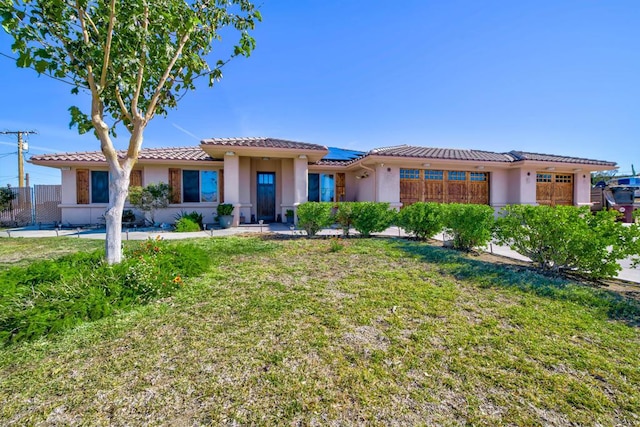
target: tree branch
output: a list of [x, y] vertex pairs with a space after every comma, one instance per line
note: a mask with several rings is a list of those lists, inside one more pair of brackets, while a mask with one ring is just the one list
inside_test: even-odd
[[146, 115], [146, 120], [150, 120], [154, 114], [155, 108], [159, 99], [163, 88], [166, 82], [170, 75], [172, 69], [179, 58], [186, 43], [189, 39], [190, 35], [193, 30], [186, 32], [180, 40], [178, 47], [173, 57], [168, 65], [159, 81], [155, 91], [149, 103], [148, 108]]
[[142, 89], [144, 72], [146, 64], [147, 50], [147, 35], [149, 20], [149, 7], [146, 3], [144, 10], [143, 35], [143, 42], [141, 52], [141, 56], [142, 55], [140, 68], [138, 70], [137, 80], [136, 85], [136, 89], [132, 100], [131, 109], [131, 114], [137, 117], [141, 116], [138, 110], [138, 98], [140, 97]]
[[[128, 119], [129, 123], [131, 123], [132, 125], [133, 119], [131, 115], [127, 109], [123, 99], [119, 88], [117, 84], [116, 83], [115, 89], [116, 99], [121, 110], [124, 116]], [[129, 125], [126, 126], [129, 128]], [[130, 131], [133, 129], [129, 129]]]
[[113, 30], [115, 23], [115, 0], [111, 0], [110, 10], [109, 21], [107, 37], [105, 48], [102, 71], [100, 81], [100, 87], [102, 91], [106, 86], [107, 75], [108, 69], [108, 65], [110, 62], [110, 57], [112, 41], [112, 37]]

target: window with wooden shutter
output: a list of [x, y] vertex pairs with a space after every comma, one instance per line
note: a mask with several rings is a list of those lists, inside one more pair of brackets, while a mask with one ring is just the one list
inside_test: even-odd
[[142, 170], [132, 170], [130, 176], [130, 180], [129, 187], [132, 187], [137, 186], [142, 187]]
[[177, 168], [169, 168], [169, 185], [171, 189], [171, 204], [177, 204], [181, 203], [182, 197], [182, 193], [181, 177], [182, 173], [181, 169]]
[[345, 173], [336, 173], [336, 201], [346, 201], [346, 178]]
[[89, 204], [89, 169], [76, 169], [76, 182], [77, 190], [76, 188], [77, 196], [77, 204]]

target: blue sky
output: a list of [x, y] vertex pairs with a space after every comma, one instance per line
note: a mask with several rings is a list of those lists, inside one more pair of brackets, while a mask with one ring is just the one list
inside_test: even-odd
[[[400, 144], [504, 151], [517, 150], [585, 157], [618, 162], [621, 172], [630, 172], [632, 163], [640, 171], [640, 4], [637, 0], [521, 1], [466, 0], [430, 1], [265, 0], [261, 7], [263, 20], [254, 33], [258, 47], [250, 59], [236, 59], [224, 69], [224, 79], [211, 89], [203, 81], [198, 90], [187, 95], [176, 110], [153, 120], [146, 131], [144, 147], [192, 146], [205, 137], [266, 136], [361, 150]], [[39, 130], [39, 134], [30, 136], [30, 155], [47, 152], [99, 150], [99, 144], [92, 135], [80, 136], [69, 127], [68, 106], [90, 107], [85, 97], [69, 95], [70, 87], [29, 70], [17, 69], [12, 61], [0, 57], [1, 82], [0, 130]], [[0, 136], [0, 185], [17, 184], [16, 136]], [[60, 171], [26, 164], [33, 184], [60, 183]], [[1, 34], [0, 53], [11, 54], [9, 36]], [[128, 136], [121, 132], [115, 145], [125, 148]]]

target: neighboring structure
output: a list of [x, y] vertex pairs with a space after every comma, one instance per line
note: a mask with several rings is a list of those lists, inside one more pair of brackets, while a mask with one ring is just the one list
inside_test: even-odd
[[[206, 222], [212, 222], [217, 204], [223, 202], [233, 204], [236, 225], [242, 218], [274, 222], [279, 215], [285, 221], [285, 212], [307, 201], [384, 201], [396, 208], [419, 201], [474, 203], [489, 204], [497, 210], [508, 204], [590, 205], [590, 172], [615, 169], [616, 163], [589, 159], [514, 151], [503, 153], [474, 150], [433, 148], [402, 145], [363, 152], [271, 138], [217, 138], [202, 140], [200, 146], [192, 147], [143, 149], [131, 177], [131, 186], [166, 182], [173, 188], [173, 199], [169, 208], [156, 214], [159, 221], [172, 222], [177, 212], [197, 210], [203, 214]], [[101, 152], [84, 152], [37, 155], [28, 160], [33, 164], [57, 168], [62, 170], [62, 223], [79, 224], [97, 223], [104, 212], [108, 201], [108, 167]]]

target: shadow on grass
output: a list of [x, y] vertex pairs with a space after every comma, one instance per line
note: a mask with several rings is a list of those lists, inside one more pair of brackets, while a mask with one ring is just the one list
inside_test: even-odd
[[470, 258], [470, 255], [439, 247], [434, 247], [429, 244], [400, 240], [395, 245], [400, 249], [429, 263], [433, 264], [440, 273], [449, 274], [460, 280], [468, 280], [482, 287], [495, 287], [515, 289], [528, 293], [543, 297], [567, 301], [603, 311], [610, 318], [624, 321], [636, 327], [640, 326], [640, 302], [625, 297], [615, 292], [595, 288], [585, 283], [556, 277], [552, 277], [542, 274], [530, 267], [515, 265], [489, 262]]

